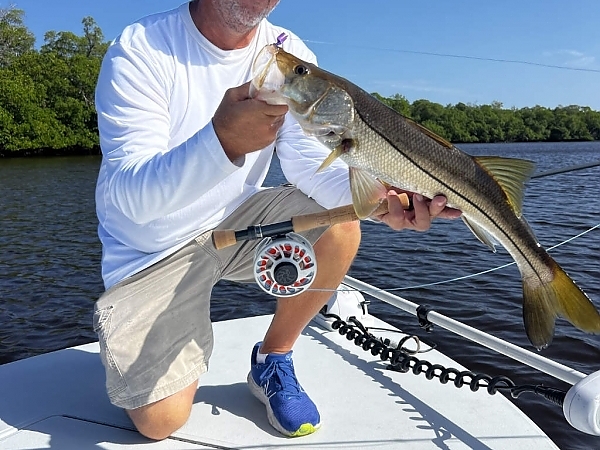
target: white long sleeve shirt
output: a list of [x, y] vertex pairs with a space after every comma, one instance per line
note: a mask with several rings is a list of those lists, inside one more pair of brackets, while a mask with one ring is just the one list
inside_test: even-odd
[[201, 233], [215, 228], [250, 196], [259, 191], [267, 173], [275, 146], [285, 177], [292, 183], [323, 206], [329, 208], [351, 203], [347, 165], [335, 162], [327, 171], [314, 175], [329, 151], [314, 139], [306, 137], [295, 120], [288, 114], [275, 143], [259, 151], [246, 155], [243, 165], [237, 166], [228, 159], [214, 131], [211, 120], [227, 89], [244, 83], [252, 79], [252, 64], [259, 51], [266, 45], [274, 43], [282, 31], [289, 35], [283, 48], [303, 59], [314, 63], [315, 57], [297, 36], [264, 20], [250, 45], [243, 49], [227, 51], [217, 48], [200, 33], [193, 22], [187, 3], [174, 10], [149, 16], [127, 27], [110, 47], [103, 61], [96, 92], [96, 104], [103, 157], [97, 182], [96, 205], [99, 222], [99, 236], [103, 246], [102, 275], [107, 288], [175, 252]]

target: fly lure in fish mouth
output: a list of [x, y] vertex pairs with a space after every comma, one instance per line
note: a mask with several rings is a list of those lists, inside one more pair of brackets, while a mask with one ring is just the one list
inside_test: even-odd
[[276, 42], [273, 45], [277, 47], [281, 48], [283, 44], [287, 39], [287, 37], [288, 37], [286, 33], [281, 33], [277, 38]]

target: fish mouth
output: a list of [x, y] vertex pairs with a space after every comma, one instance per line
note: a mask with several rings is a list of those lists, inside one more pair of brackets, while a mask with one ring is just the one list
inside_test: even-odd
[[281, 93], [281, 89], [285, 82], [285, 76], [278, 66], [277, 61], [277, 54], [280, 50], [277, 45], [272, 44], [264, 47], [259, 53], [253, 62], [252, 73], [252, 80], [250, 86], [250, 97], [264, 101], [270, 104], [286, 104], [286, 99]]
[[[252, 69], [253, 78], [250, 87], [250, 97], [263, 101], [269, 104], [287, 105], [292, 116], [300, 123], [305, 135], [322, 138], [329, 144], [339, 141], [339, 137], [348, 133], [354, 120], [353, 103], [349, 95], [329, 78], [324, 71], [320, 71], [279, 47], [275, 43], [264, 47], [255, 58]], [[302, 68], [302, 72], [297, 71]]]

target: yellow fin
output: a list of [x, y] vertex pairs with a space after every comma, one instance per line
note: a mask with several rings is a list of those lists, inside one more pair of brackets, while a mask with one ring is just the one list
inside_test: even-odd
[[583, 331], [596, 334], [600, 334], [600, 315], [591, 301], [587, 296], [574, 282], [559, 265], [552, 260], [551, 265], [554, 277], [550, 283], [542, 284], [535, 278], [530, 281], [523, 279], [524, 300], [523, 307], [523, 317], [527, 334], [531, 342], [538, 350], [546, 347], [551, 342], [554, 330], [555, 319], [559, 316], [564, 318], [572, 324]]
[[404, 117], [405, 120], [410, 124], [428, 136], [433, 139], [441, 145], [448, 148], [452, 148], [455, 146], [449, 142], [445, 139], [423, 126], [411, 119]]
[[352, 195], [353, 203], [356, 214], [360, 219], [364, 219], [370, 216], [380, 204], [382, 199], [386, 198], [387, 190], [381, 182], [366, 171], [352, 167], [349, 170], [351, 191]]
[[533, 172], [536, 164], [532, 161], [514, 158], [506, 158], [494, 156], [480, 156], [474, 157], [475, 161], [487, 171], [501, 187], [506, 194], [508, 198], [509, 203], [516, 215], [520, 218], [522, 214], [523, 197], [524, 185]]
[[319, 167], [316, 172], [318, 173], [325, 169], [326, 168], [331, 164], [346, 151], [347, 151], [344, 146], [345, 145], [340, 145], [333, 149], [332, 151], [323, 162]]

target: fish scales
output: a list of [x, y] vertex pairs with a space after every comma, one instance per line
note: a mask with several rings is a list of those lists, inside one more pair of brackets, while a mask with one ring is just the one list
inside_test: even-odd
[[[262, 90], [265, 99], [286, 103], [306, 134], [315, 136], [332, 151], [321, 167], [340, 157], [350, 167], [350, 183], [355, 211], [359, 217], [369, 217], [387, 190], [383, 183], [430, 197], [440, 194], [446, 196], [448, 206], [461, 210], [464, 221], [477, 238], [494, 250], [495, 242], [502, 244], [515, 261], [521, 273], [523, 289], [523, 318], [527, 335], [532, 344], [539, 349], [546, 347], [552, 340], [556, 318], [563, 317], [582, 330], [592, 333], [600, 333], [600, 315], [591, 301], [544, 249], [521, 214], [524, 184], [533, 170], [533, 164], [529, 161], [491, 156], [472, 157], [420, 125], [394, 111], [351, 82], [303, 61], [275, 46], [268, 46], [262, 56], [263, 63], [255, 79], [259, 99]], [[268, 80], [278, 80], [267, 88]]]
[[[394, 186], [432, 198], [436, 195], [446, 195], [448, 206], [458, 209], [489, 231], [521, 265], [530, 267], [529, 276], [538, 278], [541, 284], [552, 279], [552, 273], [547, 264], [546, 254], [529, 228], [512, 212], [505, 193], [497, 184], [488, 182], [490, 175], [468, 155], [453, 146], [449, 148], [442, 146], [407, 122], [400, 120], [395, 112], [362, 90], [346, 86], [354, 100], [358, 118], [355, 122], [354, 134], [358, 136], [356, 148], [340, 156], [349, 166], [362, 168], [382, 180]], [[524, 254], [521, 249], [535, 249], [535, 254]], [[362, 116], [359, 111], [369, 109], [370, 114]], [[443, 180], [456, 180], [458, 183], [448, 183]], [[505, 205], [501, 209], [494, 205]], [[442, 172], [440, 176], [432, 175]]]

